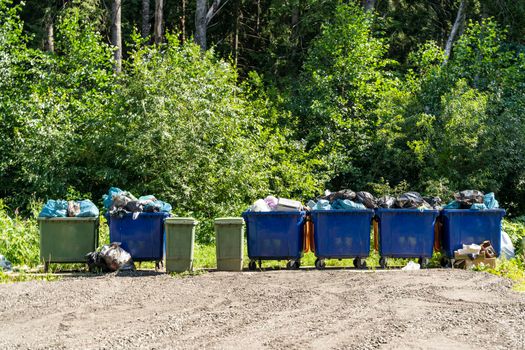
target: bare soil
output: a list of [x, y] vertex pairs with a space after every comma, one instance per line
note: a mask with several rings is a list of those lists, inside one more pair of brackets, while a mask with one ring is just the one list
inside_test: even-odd
[[512, 291], [511, 281], [483, 273], [458, 270], [382, 271], [328, 270], [322, 271], [303, 269], [299, 271], [275, 271], [232, 273], [212, 272], [196, 276], [180, 277], [144, 272], [86, 277], [65, 278], [56, 282], [28, 282], [0, 285], [0, 349], [310, 349], [446, 349], [450, 348], [473, 349], [525, 349], [525, 294]]

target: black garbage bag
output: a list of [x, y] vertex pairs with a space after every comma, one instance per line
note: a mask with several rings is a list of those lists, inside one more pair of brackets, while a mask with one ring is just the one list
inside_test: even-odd
[[370, 209], [374, 209], [377, 208], [376, 200], [373, 195], [369, 193], [364, 191], [361, 191], [356, 193], [356, 195], [355, 202], [363, 204], [366, 208]]
[[429, 208], [431, 207], [423, 198], [418, 192], [408, 192], [398, 196], [395, 203], [395, 207], [399, 208], [410, 209], [414, 209], [418, 208], [422, 206]]
[[423, 197], [423, 198], [431, 207], [435, 209], [441, 207], [442, 201], [440, 197]]
[[465, 190], [458, 193], [455, 193], [454, 196], [455, 200], [460, 204], [461, 208], [470, 208], [473, 204], [478, 203], [484, 203], [484, 193], [480, 191], [476, 190]]
[[391, 208], [394, 206], [395, 202], [396, 199], [394, 197], [386, 195], [378, 199], [377, 202], [378, 207], [383, 208]]
[[113, 272], [119, 270], [135, 270], [135, 268], [131, 255], [121, 247], [119, 242], [114, 242], [109, 245], [105, 245], [98, 251], [88, 253], [86, 256], [88, 267], [91, 272], [99, 271], [106, 272]]
[[331, 193], [330, 194], [326, 196], [322, 196], [321, 199], [323, 199], [327, 200], [331, 203], [339, 199], [344, 200], [348, 199], [349, 200], [354, 200], [356, 197], [356, 193], [353, 191], [349, 189], [346, 189]]

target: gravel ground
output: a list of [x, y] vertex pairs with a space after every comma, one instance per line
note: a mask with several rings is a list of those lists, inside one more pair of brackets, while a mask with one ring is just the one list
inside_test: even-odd
[[525, 349], [525, 294], [512, 291], [510, 281], [489, 274], [459, 270], [379, 271], [331, 270], [319, 271], [302, 269], [298, 271], [275, 271], [235, 273], [215, 272], [181, 278], [149, 272], [64, 279], [56, 282], [27, 282], [0, 285], [0, 349], [294, 349], [445, 349], [450, 348], [473, 349]]

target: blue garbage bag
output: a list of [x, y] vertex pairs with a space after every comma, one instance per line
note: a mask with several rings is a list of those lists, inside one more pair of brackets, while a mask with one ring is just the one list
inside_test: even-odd
[[483, 203], [474, 203], [470, 208], [470, 209], [475, 210], [486, 210], [487, 208], [487, 206]]
[[103, 203], [105, 208], [108, 209], [109, 209], [113, 201], [113, 196], [116, 195], [117, 195], [123, 192], [121, 189], [115, 187], [111, 187], [108, 192], [108, 194], [103, 195]]
[[460, 209], [461, 207], [460, 203], [455, 200], [453, 200], [443, 207], [445, 209]]
[[41, 213], [40, 211], [39, 217], [46, 217], [50, 218], [55, 217], [66, 217], [67, 215], [67, 210], [68, 206], [67, 201], [63, 200], [48, 200], [47, 202], [42, 209]]
[[328, 200], [322, 199], [320, 199], [315, 205], [313, 208], [315, 210], [330, 210], [331, 208], [331, 206]]
[[157, 199], [156, 198], [155, 196], [151, 195], [145, 195], [147, 196], [142, 196], [138, 199], [144, 206], [143, 208], [145, 212], [153, 212], [157, 211], [162, 212], [171, 212], [172, 208], [170, 204]]
[[80, 206], [80, 210], [79, 214], [75, 215], [78, 217], [97, 217], [99, 216], [99, 212], [98, 208], [94, 205], [94, 203], [89, 200], [82, 200], [77, 202]]
[[484, 205], [485, 205], [487, 209], [494, 209], [499, 208], [499, 204], [497, 200], [496, 201], [495, 196], [493, 192], [489, 193], [484, 195]]
[[366, 206], [365, 205], [360, 203], [356, 203], [350, 200], [346, 199], [345, 200], [337, 199], [332, 204], [332, 209], [337, 210], [365, 210]]

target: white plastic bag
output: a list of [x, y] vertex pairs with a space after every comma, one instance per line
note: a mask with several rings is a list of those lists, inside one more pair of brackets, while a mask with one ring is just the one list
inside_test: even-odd
[[263, 199], [259, 199], [251, 206], [250, 210], [254, 212], [267, 212], [271, 211], [271, 209], [267, 203]]
[[406, 266], [401, 269], [404, 270], [409, 270], [407, 271], [415, 270], [419, 270], [420, 268], [420, 264], [416, 263], [412, 261], [409, 261], [409, 262]]
[[514, 257], [515, 255], [515, 250], [511, 240], [509, 236], [506, 232], [502, 230], [501, 233], [501, 256], [503, 256], [508, 260]]

